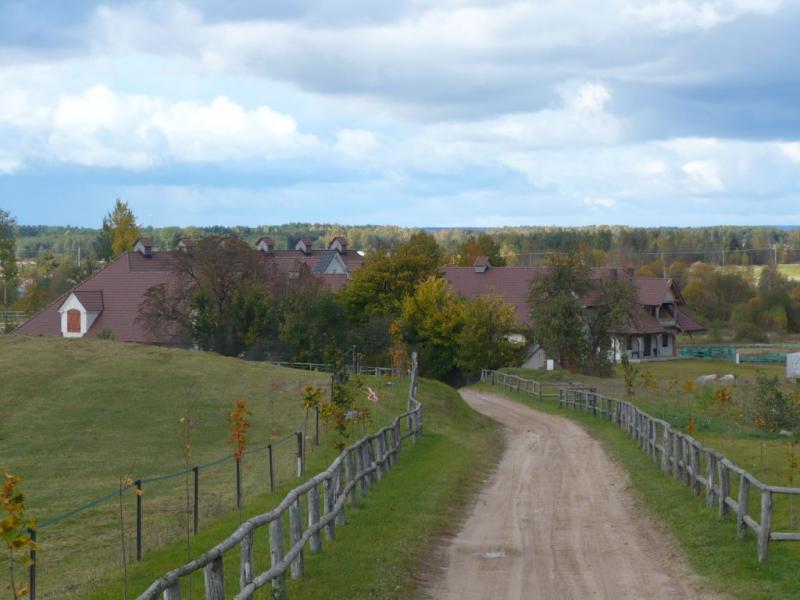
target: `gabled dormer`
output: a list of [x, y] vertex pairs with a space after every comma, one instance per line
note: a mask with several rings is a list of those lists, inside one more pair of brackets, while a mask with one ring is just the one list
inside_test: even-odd
[[261, 237], [256, 243], [256, 249], [263, 252], [270, 254], [274, 253], [275, 249], [275, 245], [274, 240], [270, 237]]
[[63, 337], [72, 338], [79, 338], [84, 336], [90, 329], [103, 310], [103, 295], [101, 291], [75, 291], [70, 294], [59, 309], [61, 320], [61, 333]]
[[176, 245], [176, 249], [180, 251], [186, 252], [190, 252], [194, 246], [194, 241], [190, 238], [183, 238], [179, 239]]
[[329, 250], [321, 253], [313, 269], [313, 273], [318, 274], [347, 274], [347, 267], [343, 260], [338, 252]]
[[143, 256], [148, 258], [152, 257], [152, 250], [153, 246], [152, 242], [149, 238], [143, 237], [137, 240], [134, 245], [134, 251], [139, 253]]
[[477, 256], [473, 264], [473, 267], [476, 273], [483, 273], [487, 271], [491, 267], [491, 263], [489, 258], [485, 256]]
[[335, 251], [340, 254], [346, 253], [348, 244], [346, 238], [342, 236], [335, 236], [331, 241], [328, 246], [328, 250]]
[[308, 256], [313, 253], [313, 241], [307, 237], [303, 237], [297, 242], [294, 249], [300, 251], [304, 254]]

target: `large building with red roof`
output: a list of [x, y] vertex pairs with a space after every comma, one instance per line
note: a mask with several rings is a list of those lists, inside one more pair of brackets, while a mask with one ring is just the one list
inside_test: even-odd
[[[170, 252], [154, 250], [152, 242], [145, 237], [136, 242], [133, 251], [122, 254], [98, 272], [54, 301], [15, 330], [16, 335], [50, 335], [76, 338], [95, 337], [101, 332], [109, 332], [118, 340], [132, 342], [150, 342], [150, 336], [138, 320], [139, 308], [148, 289], [159, 284], [168, 284], [174, 280], [171, 264]], [[276, 250], [270, 238], [261, 238], [255, 246], [266, 260], [271, 262], [289, 279], [298, 278], [302, 269], [307, 269], [322, 280], [332, 290], [338, 290], [346, 284], [352, 272], [363, 265], [363, 256], [347, 247], [347, 240], [337, 236], [323, 249], [314, 248], [311, 240], [303, 238], [292, 249]], [[176, 250], [189, 251], [194, 245], [191, 239], [180, 239]]]
[[[638, 277], [626, 269], [601, 268], [592, 270], [591, 278], [597, 282], [607, 277], [624, 277], [629, 279], [635, 287], [640, 309], [633, 314], [629, 324], [616, 332], [614, 353], [618, 359], [624, 352], [632, 360], [648, 360], [670, 358], [677, 355], [676, 338], [677, 333], [694, 333], [704, 331], [704, 327], [689, 316], [682, 307], [685, 302], [676, 283], [670, 278]], [[450, 284], [456, 293], [467, 298], [490, 294], [498, 295], [506, 302], [514, 306], [521, 329], [532, 326], [530, 312], [529, 295], [534, 280], [545, 271], [546, 267], [494, 267], [486, 257], [478, 257], [472, 267], [445, 267], [441, 274]], [[582, 299], [586, 309], [590, 311], [600, 297], [596, 291], [591, 291]]]

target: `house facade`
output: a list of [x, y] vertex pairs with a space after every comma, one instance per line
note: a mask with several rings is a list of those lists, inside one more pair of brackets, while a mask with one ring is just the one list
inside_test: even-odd
[[[615, 333], [611, 351], [617, 361], [625, 354], [633, 361], [668, 359], [677, 356], [676, 337], [678, 333], [694, 333], [704, 331], [704, 327], [689, 316], [682, 307], [685, 303], [676, 283], [672, 279], [637, 277], [629, 270], [623, 269], [600, 268], [591, 270], [591, 278], [598, 283], [607, 277], [624, 277], [632, 282], [636, 290], [638, 306], [628, 325]], [[532, 326], [529, 299], [531, 287], [536, 278], [546, 272], [546, 267], [494, 267], [486, 257], [478, 257], [472, 267], [445, 267], [441, 273], [457, 294], [470, 298], [488, 294], [498, 295], [515, 308], [520, 327], [526, 329]], [[544, 364], [544, 352], [534, 344], [527, 366], [538, 367]], [[583, 300], [585, 310], [592, 310], [600, 295], [591, 291]]]
[[[139, 308], [148, 289], [157, 285], [173, 283], [171, 252], [155, 250], [150, 239], [142, 238], [135, 243], [133, 251], [122, 254], [98, 272], [63, 295], [29, 319], [14, 331], [14, 335], [48, 335], [72, 338], [95, 337], [103, 331], [121, 341], [145, 343], [151, 341], [149, 334], [137, 320]], [[292, 248], [278, 251], [270, 238], [261, 238], [255, 245], [263, 259], [270, 262], [289, 279], [299, 278], [301, 271], [306, 270], [322, 280], [328, 288], [334, 291], [346, 285], [351, 273], [363, 265], [363, 256], [347, 248], [347, 240], [337, 236], [324, 248], [315, 249], [310, 239], [301, 240]], [[190, 252], [194, 246], [193, 240], [184, 238], [178, 241], [175, 251]]]

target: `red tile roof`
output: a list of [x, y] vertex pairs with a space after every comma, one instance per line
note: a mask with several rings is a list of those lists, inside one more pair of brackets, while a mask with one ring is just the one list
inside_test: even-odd
[[[170, 269], [171, 255], [165, 252], [155, 252], [148, 258], [136, 252], [129, 252], [120, 256], [94, 275], [57, 299], [15, 330], [16, 335], [61, 335], [61, 319], [58, 310], [71, 293], [75, 294], [87, 311], [103, 310], [85, 336], [94, 337], [104, 329], [111, 330], [119, 341], [150, 342], [150, 336], [137, 321], [139, 307], [150, 287], [161, 284], [171, 284], [175, 278]], [[273, 262], [281, 272], [288, 274], [292, 270], [298, 270], [301, 265], [306, 265], [312, 270], [320, 256], [330, 251], [318, 251], [308, 256], [299, 251], [280, 251], [274, 255], [264, 254], [265, 259]], [[337, 275], [321, 274], [319, 276], [331, 290], [336, 291], [346, 285], [349, 276], [345, 274]], [[354, 252], [341, 255], [349, 270], [359, 268], [364, 259]]]
[[514, 307], [518, 318], [521, 323], [530, 324], [530, 310], [528, 302], [532, 280], [546, 269], [542, 267], [492, 267], [482, 273], [477, 273], [473, 267], [446, 267], [442, 269], [442, 276], [449, 281], [453, 290], [458, 294], [468, 298], [489, 294], [497, 294]]
[[676, 318], [677, 327], [687, 333], [706, 331], [704, 326], [693, 319], [687, 314], [678, 308]]
[[102, 311], [104, 307], [103, 300], [103, 295], [102, 291], [81, 291], [73, 291], [73, 293], [86, 311], [93, 312], [97, 312]]

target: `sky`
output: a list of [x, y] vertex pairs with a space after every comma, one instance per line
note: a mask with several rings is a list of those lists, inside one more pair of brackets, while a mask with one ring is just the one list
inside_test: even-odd
[[0, 0], [0, 206], [24, 224], [98, 225], [117, 197], [128, 202], [144, 225], [252, 225], [307, 222], [417, 226], [469, 226], [626, 224], [631, 225], [800, 224], [800, 0], [395, 0], [193, 1], [97, 2], [90, 0]]

